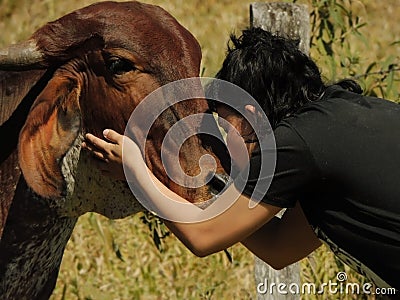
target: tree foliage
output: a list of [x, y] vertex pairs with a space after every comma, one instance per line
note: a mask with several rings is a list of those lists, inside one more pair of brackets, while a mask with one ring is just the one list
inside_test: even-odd
[[[366, 95], [381, 97], [398, 102], [400, 101], [399, 90], [399, 75], [400, 67], [399, 58], [390, 55], [383, 60], [372, 60], [366, 55], [372, 46], [361, 29], [368, 30], [369, 24], [361, 18], [355, 11], [357, 6], [363, 5], [361, 1], [349, 0], [345, 1], [331, 0], [308, 0], [311, 10], [310, 14], [311, 26], [311, 35], [310, 44], [311, 54], [323, 71], [328, 81], [334, 82], [334, 81], [345, 78], [352, 78], [358, 81], [363, 88]], [[396, 47], [400, 41], [393, 41], [386, 47]]]

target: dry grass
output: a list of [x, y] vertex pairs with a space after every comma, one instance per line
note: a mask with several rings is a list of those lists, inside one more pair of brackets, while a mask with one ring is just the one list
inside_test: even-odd
[[[111, 221], [94, 214], [87, 214], [81, 217], [67, 246], [55, 292], [51, 299], [255, 299], [255, 289], [253, 279], [253, 257], [242, 246], [236, 245], [230, 249], [234, 263], [229, 263], [225, 255], [220, 253], [201, 259], [194, 256], [171, 236], [165, 240], [165, 251], [161, 255], [155, 248], [146, 227], [141, 223], [138, 215], [123, 220]], [[204, 76], [213, 76], [220, 65], [224, 56], [225, 46], [229, 33], [239, 30], [248, 25], [248, 6], [253, 1], [243, 0], [230, 1], [226, 0], [155, 0], [146, 2], [158, 4], [170, 12], [199, 39], [203, 50]], [[89, 0], [70, 0], [66, 1], [44, 0], [0, 0], [0, 47], [5, 45], [25, 39], [38, 27], [73, 10], [94, 2]], [[349, 1], [355, 6], [357, 12], [368, 24], [362, 31], [369, 45], [358, 42], [353, 45], [367, 63], [377, 60], [383, 60], [391, 55], [398, 56], [398, 46], [389, 46], [389, 43], [400, 39], [400, 23], [396, 21], [400, 12], [399, 0], [385, 0], [385, 5], [378, 1], [367, 0], [363, 1]], [[319, 251], [316, 256], [318, 268], [312, 270], [305, 260], [303, 276], [308, 281], [336, 275], [337, 265], [328, 251]], [[119, 250], [123, 260], [119, 259], [116, 254]], [[328, 299], [326, 295], [319, 299]], [[352, 299], [348, 296], [340, 299]]]
[[[254, 295], [252, 291], [253, 278], [252, 269], [252, 258], [243, 248], [235, 246], [230, 251], [233, 257], [234, 263], [230, 263], [224, 253], [219, 253], [202, 259], [194, 257], [186, 248], [173, 237], [166, 238], [164, 252], [160, 253], [154, 246], [147, 229], [141, 222], [138, 215], [123, 220], [111, 221], [93, 214], [87, 214], [81, 218], [67, 247], [56, 290], [52, 298], [61, 300], [64, 288], [68, 299], [211, 299], [252, 299]], [[111, 245], [116, 246], [120, 249], [123, 261], [117, 258]]]

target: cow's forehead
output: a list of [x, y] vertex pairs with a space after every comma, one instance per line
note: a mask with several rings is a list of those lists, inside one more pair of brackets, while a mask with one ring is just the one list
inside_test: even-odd
[[103, 40], [105, 48], [123, 48], [131, 51], [140, 56], [143, 61], [150, 62], [162, 73], [175, 72], [177, 78], [169, 78], [175, 80], [184, 77], [198, 76], [201, 57], [201, 52], [199, 44], [192, 34], [181, 25], [167, 12], [158, 6], [132, 1], [128, 2], [100, 2], [80, 9], [44, 26], [35, 33], [40, 48], [58, 47], [54, 53], [65, 51], [74, 47], [74, 42], [84, 41], [94, 37], [99, 37]]

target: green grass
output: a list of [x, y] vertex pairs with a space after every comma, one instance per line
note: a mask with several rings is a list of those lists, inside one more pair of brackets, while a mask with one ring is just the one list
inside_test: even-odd
[[[239, 244], [229, 249], [234, 263], [230, 263], [224, 253], [218, 253], [205, 258], [196, 258], [171, 235], [164, 240], [164, 250], [161, 254], [155, 247], [147, 226], [142, 223], [139, 215], [120, 220], [112, 221], [94, 214], [87, 214], [81, 217], [67, 246], [56, 288], [51, 299], [210, 299], [256, 299], [253, 272], [253, 256]], [[248, 24], [249, 4], [253, 1], [241, 0], [232, 1], [224, 0], [156, 0], [143, 2], [158, 4], [171, 13], [198, 38], [203, 50], [203, 60], [204, 76], [213, 76], [222, 62], [229, 33], [238, 32]], [[351, 51], [359, 55], [361, 63], [358, 70], [361, 74], [371, 62], [385, 60], [390, 57], [398, 58], [399, 46], [390, 43], [400, 40], [400, 23], [398, 19], [400, 8], [397, 0], [385, 0], [385, 5], [378, 1], [369, 0], [361, 1], [341, 1], [346, 5], [351, 5], [355, 11], [367, 24], [361, 31], [365, 38], [364, 42], [355, 39], [351, 46]], [[25, 39], [38, 27], [73, 10], [95, 2], [87, 0], [70, 0], [66, 1], [44, 0], [0, 0], [0, 46], [2, 46]], [[312, 259], [303, 261], [302, 279], [306, 282], [318, 282], [333, 278], [339, 270], [347, 270], [351, 282], [363, 282], [363, 278], [353, 273], [334, 259], [333, 254], [322, 248], [314, 254]], [[325, 77], [329, 79], [331, 70], [326, 64], [326, 60], [311, 48], [311, 54], [320, 65]], [[338, 76], [348, 76], [348, 69], [336, 70]], [[304, 297], [304, 299], [330, 299], [326, 294], [318, 297]], [[363, 299], [348, 295], [339, 299]]]

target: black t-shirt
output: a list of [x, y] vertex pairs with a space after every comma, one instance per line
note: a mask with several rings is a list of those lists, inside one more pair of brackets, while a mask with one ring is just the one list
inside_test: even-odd
[[[274, 131], [277, 153], [276, 168], [268, 192], [262, 199], [265, 203], [287, 208], [294, 207], [296, 200], [300, 202], [308, 220], [321, 240], [328, 244], [338, 257], [380, 286], [390, 285], [399, 289], [400, 285], [400, 105], [386, 100], [364, 96], [349, 92], [337, 86], [331, 86], [326, 91], [322, 99], [305, 106], [294, 115], [283, 120]], [[250, 160], [250, 171], [244, 193], [250, 196], [257, 181], [266, 182], [271, 179], [271, 174], [259, 174], [262, 150], [253, 154]]]

